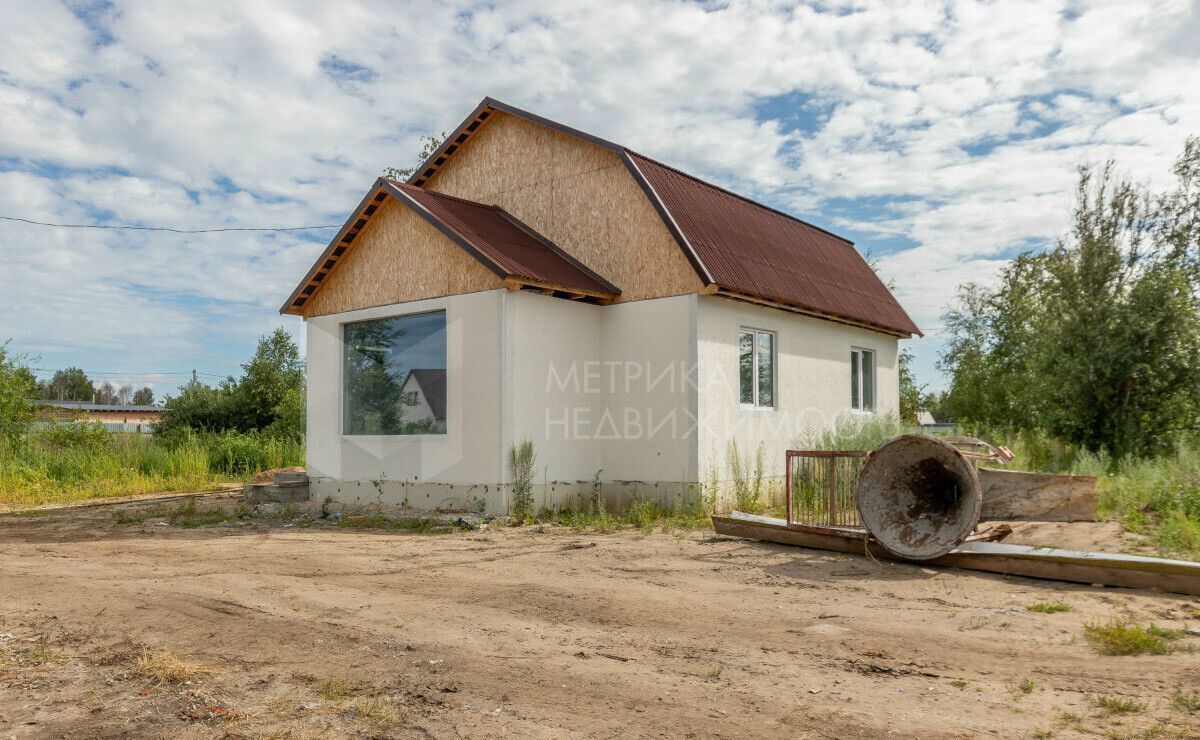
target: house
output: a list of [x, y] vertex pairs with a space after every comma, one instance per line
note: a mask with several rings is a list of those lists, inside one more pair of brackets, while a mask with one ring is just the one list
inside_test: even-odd
[[[508, 450], [527, 439], [536, 449], [536, 502], [570, 502], [588, 494], [595, 476], [606, 498], [694, 496], [706, 481], [731, 479], [733, 456], [748, 470], [761, 446], [767, 476], [782, 475], [783, 451], [807, 430], [824, 430], [840, 418], [898, 411], [897, 341], [921, 332], [847, 239], [592, 135], [487, 97], [406, 182], [378, 179], [280, 310], [306, 320], [308, 372], [307, 464], [314, 496], [434, 507], [473, 502], [504, 512], [509, 502]], [[416, 415], [422, 399], [429, 404], [436, 428]]]
[[430, 431], [441, 433], [445, 433], [446, 369], [425, 368], [411, 370], [401, 385], [401, 397], [406, 410], [406, 418], [410, 423], [422, 425]]
[[34, 402], [39, 408], [38, 418], [40, 422], [51, 424], [58, 423], [101, 423], [108, 432], [150, 433], [161, 418], [164, 411], [162, 407], [150, 405], [118, 404], [100, 404], [87, 402], [69, 401], [39, 400]]

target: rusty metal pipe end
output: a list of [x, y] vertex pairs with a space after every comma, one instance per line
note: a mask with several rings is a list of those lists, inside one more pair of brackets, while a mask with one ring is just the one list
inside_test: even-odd
[[869, 455], [859, 474], [855, 494], [856, 505], [867, 531], [894, 555], [919, 560], [936, 558], [953, 550], [976, 528], [983, 499], [975, 465], [956, 448], [935, 438], [921, 435], [904, 435], [890, 440]]

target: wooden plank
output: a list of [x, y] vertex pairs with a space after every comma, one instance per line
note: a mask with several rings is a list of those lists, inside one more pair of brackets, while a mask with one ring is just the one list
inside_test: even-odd
[[868, 543], [863, 530], [807, 528], [803, 530], [787, 527], [784, 520], [736, 513], [732, 516], [713, 516], [712, 521], [718, 534], [840, 552], [872, 555], [877, 558], [923, 565], [947, 566], [1001, 574], [1082, 583], [1157, 590], [1200, 596], [1200, 563], [1113, 553], [1075, 551], [988, 542], [967, 542], [946, 555], [931, 560], [913, 561], [897, 557], [875, 542]]
[[1090, 476], [1060, 475], [988, 468], [979, 468], [983, 501], [981, 520], [1094, 521], [1097, 519], [1098, 490], [1096, 477]]

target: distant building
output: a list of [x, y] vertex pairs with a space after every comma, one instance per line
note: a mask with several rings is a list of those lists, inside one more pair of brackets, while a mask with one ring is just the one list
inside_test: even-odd
[[401, 399], [405, 409], [401, 419], [407, 423], [427, 425], [432, 433], [445, 433], [446, 369], [413, 369], [408, 375], [401, 388]]
[[930, 411], [924, 410], [917, 411], [917, 420], [918, 424], [923, 431], [931, 433], [952, 432], [955, 430], [956, 426], [954, 422], [937, 422]]
[[161, 418], [164, 411], [162, 407], [150, 405], [112, 404], [101, 404], [86, 402], [42, 400], [34, 402], [40, 406], [39, 419], [45, 423], [101, 423], [108, 432], [150, 433]]

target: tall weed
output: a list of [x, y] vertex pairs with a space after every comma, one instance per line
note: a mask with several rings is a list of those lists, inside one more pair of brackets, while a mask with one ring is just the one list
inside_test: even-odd
[[[256, 434], [184, 434], [170, 438], [105, 432], [99, 425], [62, 425], [32, 430], [17, 439], [0, 443], [0, 504], [29, 505], [156, 492], [200, 490], [214, 485], [242, 480], [264, 469], [304, 465], [304, 440], [290, 440]], [[235, 449], [241, 451], [236, 456], [228, 453]]]

